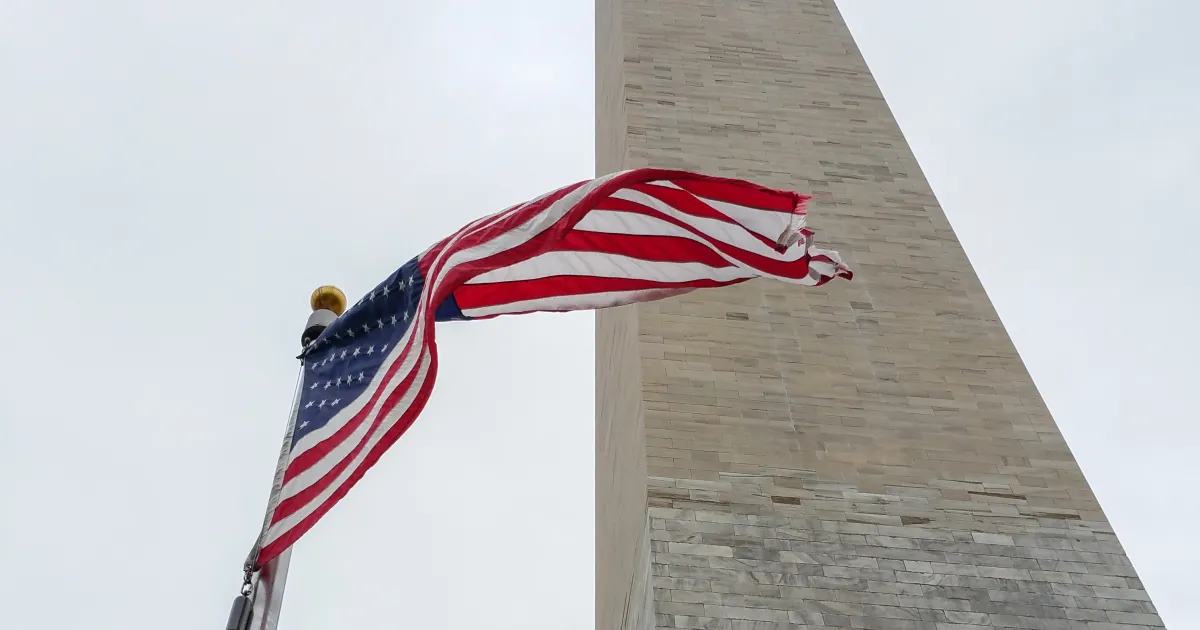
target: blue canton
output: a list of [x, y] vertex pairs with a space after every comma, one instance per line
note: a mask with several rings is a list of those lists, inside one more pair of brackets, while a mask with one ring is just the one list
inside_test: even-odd
[[[362, 394], [391, 352], [402, 350], [396, 347], [413, 322], [420, 296], [425, 287], [419, 267], [419, 259], [415, 257], [382, 282], [329, 326], [300, 356], [305, 361], [301, 397], [292, 440], [293, 445], [307, 434], [324, 426], [332, 417]], [[437, 308], [436, 320], [466, 319], [451, 298]]]

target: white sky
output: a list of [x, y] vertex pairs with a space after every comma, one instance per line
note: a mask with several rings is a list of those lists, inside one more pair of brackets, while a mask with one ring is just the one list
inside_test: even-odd
[[[593, 10], [590, 2], [448, 0], [401, 3], [52, 1], [0, 0], [0, 284], [8, 294], [0, 314], [8, 345], [0, 366], [0, 606], [8, 627], [102, 630], [220, 628], [240, 578], [239, 567], [259, 525], [295, 376], [294, 356], [312, 287], [331, 281], [356, 297], [429, 244], [470, 219], [593, 173]], [[841, 0], [845, 16], [998, 309], [1168, 625], [1200, 625], [1189, 601], [1200, 553], [1194, 542], [1197, 425], [1200, 285], [1190, 272], [1191, 239], [1200, 226], [1194, 182], [1200, 167], [1200, 92], [1195, 82], [1200, 5], [1187, 1], [1005, 2]], [[555, 630], [593, 625], [593, 337], [591, 313], [518, 317], [440, 327], [440, 382], [423, 418], [297, 549], [283, 617], [284, 630], [366, 627]]]

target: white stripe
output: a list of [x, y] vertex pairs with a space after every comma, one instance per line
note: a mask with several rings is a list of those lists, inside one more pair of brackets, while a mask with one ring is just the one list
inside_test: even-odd
[[628, 256], [596, 252], [568, 251], [552, 251], [526, 260], [482, 274], [471, 280], [468, 284], [480, 284], [529, 280], [558, 276], [579, 276], [639, 279], [666, 282], [683, 282], [700, 279], [729, 280], [750, 277], [752, 273], [734, 266], [717, 268], [698, 262], [669, 262], [649, 261]]
[[463, 309], [464, 314], [475, 317], [542, 311], [568, 311], [605, 308], [668, 298], [691, 292], [693, 288], [669, 288], [614, 292], [562, 295], [498, 305], [491, 305], [474, 309]]

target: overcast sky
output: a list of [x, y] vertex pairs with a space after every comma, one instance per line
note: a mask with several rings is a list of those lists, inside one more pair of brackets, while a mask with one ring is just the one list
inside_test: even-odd
[[[448, 0], [400, 3], [51, 1], [0, 0], [0, 324], [8, 335], [0, 379], [0, 597], [7, 626], [93, 630], [218, 628], [240, 581], [240, 564], [257, 533], [295, 379], [295, 355], [311, 289], [334, 282], [356, 297], [426, 246], [471, 219], [593, 173], [593, 9], [590, 2]], [[1187, 0], [977, 2], [842, 0], [845, 16], [1004, 321], [1168, 625], [1200, 626], [1190, 601], [1200, 552], [1189, 529], [1196, 520], [1197, 441], [1200, 286], [1190, 268], [1200, 211], [1194, 185], [1200, 169], [1200, 91], [1195, 84], [1200, 6]], [[283, 617], [284, 630], [366, 627], [555, 630], [593, 625], [593, 318], [581, 312], [440, 326], [440, 383], [422, 419], [296, 549]]]

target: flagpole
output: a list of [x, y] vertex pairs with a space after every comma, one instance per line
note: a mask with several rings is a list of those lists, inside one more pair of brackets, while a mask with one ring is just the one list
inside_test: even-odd
[[[302, 362], [297, 383], [264, 519], [260, 534], [243, 567], [243, 583], [238, 596], [234, 600], [225, 630], [277, 630], [290, 559], [291, 551], [290, 547], [256, 571], [258, 554], [281, 493], [283, 478], [289, 457], [296, 418], [298, 412], [303, 374]], [[310, 296], [311, 313], [301, 336], [301, 348], [307, 347], [346, 309], [346, 297], [340, 290], [332, 286], [320, 286]]]

